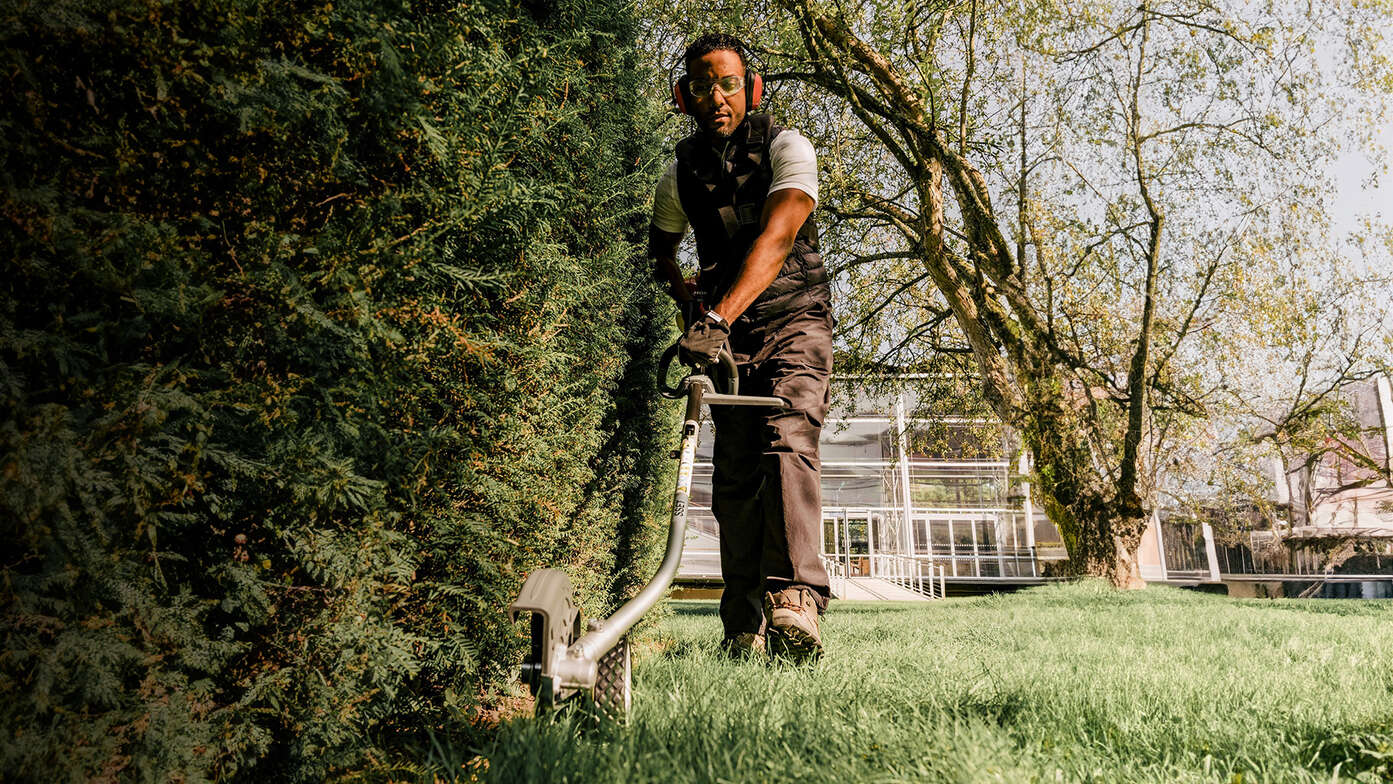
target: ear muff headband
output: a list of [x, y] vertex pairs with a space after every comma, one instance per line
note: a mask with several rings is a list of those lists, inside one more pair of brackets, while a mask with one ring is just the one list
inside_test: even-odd
[[[758, 107], [762, 101], [763, 93], [763, 83], [762, 76], [753, 70], [747, 69], [745, 73], [745, 87], [747, 94], [747, 111]], [[691, 115], [693, 113], [686, 103], [688, 92], [689, 77], [684, 76], [674, 83], [672, 89], [674, 103], [680, 113]]]

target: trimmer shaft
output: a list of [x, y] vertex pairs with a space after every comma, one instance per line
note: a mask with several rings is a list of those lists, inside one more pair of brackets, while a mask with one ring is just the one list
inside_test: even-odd
[[728, 352], [723, 352], [719, 366], [724, 373], [725, 393], [716, 392], [716, 384], [706, 375], [688, 375], [677, 387], [666, 387], [667, 371], [677, 353], [675, 345], [664, 354], [660, 369], [664, 397], [686, 399], [678, 473], [666, 552], [655, 576], [632, 598], [606, 619], [591, 621], [582, 636], [582, 620], [569, 577], [560, 570], [544, 569], [531, 573], [509, 611], [515, 621], [522, 612], [532, 612], [530, 652], [522, 667], [521, 679], [536, 698], [539, 713], [572, 697], [583, 694], [596, 717], [624, 722], [631, 706], [631, 655], [626, 634], [633, 625], [665, 595], [677, 572], [686, 531], [686, 519], [703, 404], [787, 407], [781, 398], [740, 396], [735, 363]]

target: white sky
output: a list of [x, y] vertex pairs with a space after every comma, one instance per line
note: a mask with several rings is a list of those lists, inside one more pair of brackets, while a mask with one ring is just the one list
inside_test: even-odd
[[[1347, 153], [1338, 160], [1334, 169], [1339, 191], [1335, 207], [1334, 223], [1342, 234], [1354, 230], [1362, 218], [1382, 215], [1384, 220], [1393, 220], [1393, 172], [1380, 172], [1377, 178], [1377, 188], [1370, 187], [1369, 176], [1375, 169], [1375, 164], [1362, 153]], [[1385, 157], [1393, 147], [1393, 120], [1384, 123], [1377, 142], [1384, 150]]]

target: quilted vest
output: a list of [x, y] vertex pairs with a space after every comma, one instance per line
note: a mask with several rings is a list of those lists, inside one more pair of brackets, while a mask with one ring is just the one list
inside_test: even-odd
[[[694, 231], [701, 271], [698, 283], [700, 299], [713, 306], [733, 284], [752, 245], [760, 233], [760, 221], [773, 177], [769, 146], [783, 129], [775, 125], [768, 114], [749, 115], [728, 141], [697, 132], [676, 145], [677, 190], [684, 211]], [[760, 320], [830, 303], [830, 289], [821, 256], [814, 217], [811, 213], [797, 232], [793, 246], [775, 280], [765, 289], [747, 311], [753, 319]], [[721, 149], [711, 147], [714, 140]]]

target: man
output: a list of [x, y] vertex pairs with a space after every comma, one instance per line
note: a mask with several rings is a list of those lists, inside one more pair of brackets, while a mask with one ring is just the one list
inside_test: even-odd
[[[707, 34], [696, 39], [684, 53], [686, 74], [673, 89], [677, 107], [695, 118], [700, 129], [677, 145], [676, 160], [661, 178], [656, 191], [649, 250], [659, 276], [681, 304], [698, 299], [711, 309], [694, 317], [679, 342], [682, 361], [699, 368], [712, 363], [727, 346], [739, 367], [742, 393], [784, 398], [789, 409], [714, 407], [713, 510], [719, 524], [722, 573], [725, 584], [720, 606], [726, 652], [736, 656], [763, 653], [766, 642], [775, 654], [814, 659], [823, 650], [818, 618], [829, 601], [828, 577], [820, 561], [821, 517], [819, 437], [827, 409], [832, 345], [830, 294], [812, 214], [818, 196], [815, 155], [811, 144], [795, 131], [776, 127], [769, 116], [750, 112], [758, 104], [763, 83], [748, 67], [742, 44], [731, 35]], [[689, 223], [694, 230], [701, 270], [695, 292], [686, 282], [676, 262], [676, 251]]]

